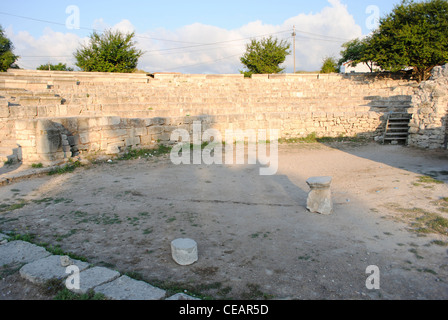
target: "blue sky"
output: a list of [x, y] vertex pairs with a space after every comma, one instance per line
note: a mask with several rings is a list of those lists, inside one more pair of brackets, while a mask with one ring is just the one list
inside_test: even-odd
[[[113, 27], [125, 31], [135, 31], [138, 37], [137, 42], [142, 49], [149, 52], [144, 57], [139, 66], [147, 71], [151, 70], [208, 73], [234, 73], [243, 67], [238, 64], [238, 53], [243, 53], [245, 42], [231, 42], [236, 39], [243, 39], [264, 34], [274, 34], [287, 40], [294, 23], [298, 29], [300, 47], [297, 57], [299, 69], [310, 70], [318, 68], [319, 61], [326, 55], [338, 55], [341, 42], [370, 33], [367, 25], [375, 12], [371, 10], [376, 8], [381, 16], [389, 13], [400, 0], [393, 1], [379, 0], [315, 0], [311, 1], [295, 0], [238, 0], [214, 1], [192, 0], [187, 1], [99, 0], [90, 1], [78, 0], [47, 1], [23, 0], [0, 0], [0, 23], [14, 43], [17, 53], [23, 57], [21, 61], [24, 67], [32, 68], [46, 60], [54, 62], [62, 60], [68, 64], [74, 65], [72, 57], [73, 50], [88, 37], [92, 29], [102, 30]], [[79, 30], [68, 29], [65, 24], [70, 15], [65, 11], [70, 4], [79, 9]], [[181, 42], [206, 43], [223, 42], [219, 45], [204, 47], [204, 51], [189, 49]], [[291, 71], [291, 58], [286, 63], [287, 71]], [[175, 51], [169, 51], [175, 47], [186, 48]], [[165, 39], [179, 42], [160, 41], [156, 39]], [[306, 51], [314, 51], [309, 57]], [[43, 57], [40, 61], [36, 57]]]

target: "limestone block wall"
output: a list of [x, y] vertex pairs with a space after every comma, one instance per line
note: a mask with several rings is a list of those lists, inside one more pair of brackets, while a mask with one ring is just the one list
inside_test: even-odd
[[410, 125], [408, 144], [414, 146], [433, 149], [442, 148], [447, 148], [448, 136], [448, 63], [444, 66], [440, 66], [433, 69], [432, 76], [428, 81], [421, 83], [412, 98], [412, 109], [409, 111], [413, 114]]
[[176, 128], [190, 129], [195, 118], [207, 125], [223, 132], [227, 129], [258, 130], [278, 129], [281, 138], [304, 137], [312, 133], [329, 137], [361, 135], [372, 138], [379, 138], [383, 134], [387, 113], [391, 111], [407, 112], [413, 93], [415, 83], [403, 78], [376, 79], [370, 76], [301, 74], [255, 75], [249, 80], [240, 75], [193, 75], [171, 74], [137, 75], [14, 70], [0, 75], [0, 155], [12, 153], [13, 148], [19, 147], [24, 162], [59, 161], [70, 154], [83, 153], [97, 153], [116, 154], [130, 147], [142, 147], [153, 146], [159, 142], [169, 143], [170, 133]]
[[193, 120], [201, 123], [201, 127], [205, 130], [209, 128], [211, 121], [205, 117], [195, 117], [184, 119], [157, 118], [135, 119], [115, 117], [73, 117], [69, 118], [38, 119], [16, 120], [15, 124], [17, 143], [22, 147], [22, 162], [27, 163], [41, 163], [48, 165], [63, 162], [78, 155], [86, 156], [91, 155], [116, 155], [121, 154], [130, 148], [155, 147], [159, 144], [172, 144], [176, 142], [171, 140], [171, 134], [175, 129], [182, 128], [192, 133]]

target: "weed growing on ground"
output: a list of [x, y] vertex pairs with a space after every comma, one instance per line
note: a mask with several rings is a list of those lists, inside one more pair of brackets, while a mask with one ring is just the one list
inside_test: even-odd
[[82, 164], [78, 161], [74, 161], [76, 162], [70, 162], [64, 166], [54, 169], [49, 172], [48, 171], [48, 175], [52, 175], [69, 173], [73, 172], [76, 168], [82, 167]]

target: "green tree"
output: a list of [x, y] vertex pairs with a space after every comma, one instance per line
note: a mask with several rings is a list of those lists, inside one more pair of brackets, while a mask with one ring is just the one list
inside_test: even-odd
[[429, 79], [431, 69], [435, 66], [445, 64], [448, 60], [448, 1], [444, 0], [432, 0], [418, 3], [408, 0], [403, 0], [401, 4], [396, 6], [390, 14], [380, 20], [379, 28], [374, 32], [369, 42], [369, 48], [373, 55], [373, 59], [381, 68], [392, 72], [402, 70], [411, 66], [416, 78], [419, 82]]
[[371, 72], [373, 72], [374, 56], [372, 51], [369, 45], [370, 38], [366, 38], [362, 40], [355, 39], [345, 43], [342, 46], [343, 50], [340, 52], [341, 58], [338, 63], [340, 69], [342, 64], [348, 62], [348, 66], [355, 67], [360, 63], [365, 63], [369, 68]]
[[12, 43], [5, 35], [2, 26], [0, 26], [0, 72], [5, 72], [9, 68], [14, 67], [12, 68], [16, 68], [18, 67], [13, 64], [19, 59], [19, 56], [16, 56], [13, 52], [14, 47]]
[[77, 61], [76, 66], [78, 66], [81, 70], [89, 72], [116, 72], [121, 73], [134, 72], [137, 67], [139, 58], [143, 55], [143, 51], [137, 49], [133, 40], [135, 33], [123, 33], [119, 31], [113, 32], [112, 30], [108, 30], [101, 34], [95, 32], [90, 36], [90, 40], [89, 44], [81, 46], [75, 53], [74, 55]]
[[289, 50], [291, 45], [285, 40], [279, 41], [276, 37], [275, 40], [271, 35], [271, 37], [263, 39], [259, 41], [253, 39], [250, 44], [247, 44], [245, 54], [240, 59], [240, 60], [248, 70], [246, 71], [239, 71], [247, 77], [251, 76], [253, 74], [267, 74], [280, 73], [285, 69], [280, 67], [280, 66], [291, 52]]
[[36, 70], [44, 70], [61, 71], [74, 71], [74, 69], [66, 66], [66, 64], [60, 63], [56, 65], [52, 64], [47, 64], [39, 66]]
[[338, 62], [335, 57], [327, 57], [323, 59], [323, 64], [320, 71], [322, 73], [338, 73], [339, 71]]

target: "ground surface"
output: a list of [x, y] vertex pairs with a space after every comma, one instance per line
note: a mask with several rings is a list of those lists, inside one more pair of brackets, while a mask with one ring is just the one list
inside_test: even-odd
[[[259, 176], [259, 165], [173, 165], [168, 157], [106, 162], [61, 175], [37, 177], [19, 181], [0, 187], [0, 232], [15, 232], [21, 234], [35, 234], [34, 243], [47, 243], [86, 258], [89, 262], [132, 274], [159, 287], [170, 290], [183, 290], [216, 299], [448, 299], [448, 226], [443, 218], [448, 218], [448, 152], [419, 150], [400, 146], [385, 146], [372, 143], [359, 145], [337, 143], [332, 145], [314, 144], [288, 144], [280, 146], [278, 174], [273, 176]], [[306, 180], [312, 176], [333, 176], [334, 215], [326, 216], [309, 213], [305, 207], [308, 189]], [[3, 269], [0, 284], [0, 299], [44, 299], [49, 297], [21, 280], [17, 273]], [[183, 237], [195, 239], [198, 243], [199, 260], [191, 266], [179, 266], [171, 258], [170, 241]], [[366, 289], [366, 267], [376, 265], [380, 272], [380, 290]], [[422, 175], [434, 177], [438, 180], [420, 179]]]

